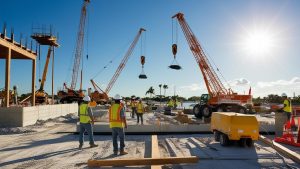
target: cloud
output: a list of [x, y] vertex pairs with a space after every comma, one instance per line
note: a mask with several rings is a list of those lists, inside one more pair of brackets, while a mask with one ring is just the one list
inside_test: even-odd
[[185, 86], [178, 87], [181, 89], [187, 91], [199, 91], [203, 89], [203, 86], [198, 85], [200, 84], [193, 83], [193, 84]]
[[280, 80], [268, 82], [257, 82], [257, 86], [261, 88], [271, 87], [278, 86], [288, 86], [296, 84], [300, 84], [300, 79], [299, 77], [295, 77], [290, 80]]
[[241, 79], [237, 79], [228, 81], [228, 82], [231, 87], [234, 86], [245, 86], [250, 84], [250, 81], [245, 78], [239, 78]]
[[261, 82], [257, 82], [257, 83], [253, 89], [253, 94], [254, 92], [255, 96], [266, 96], [270, 94], [276, 94], [281, 95], [283, 92], [288, 94], [288, 96], [293, 96], [295, 92], [295, 95], [299, 95], [300, 89], [300, 78], [298, 77], [294, 77], [290, 79], [292, 80], [278, 80], [266, 82], [267, 81]]
[[238, 79], [236, 81], [236, 85], [240, 85], [241, 86], [250, 84], [250, 83], [247, 79], [243, 78]]

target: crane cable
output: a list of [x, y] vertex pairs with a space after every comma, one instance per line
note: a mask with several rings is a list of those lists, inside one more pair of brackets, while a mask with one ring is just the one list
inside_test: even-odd
[[205, 54], [206, 52], [206, 54], [211, 62], [212, 62], [215, 67], [217, 71], [218, 73], [219, 71], [219, 75], [220, 74], [222, 78], [232, 91], [231, 87], [232, 88], [228, 81], [227, 81], [223, 75], [220, 70], [215, 63], [212, 57], [210, 57], [209, 53], [205, 50], [206, 49], [202, 47], [202, 48], [204, 52]]
[[[120, 50], [108, 63], [104, 65], [104, 67], [97, 72], [91, 79], [94, 79], [99, 75], [114, 62], [117, 57], [121, 56], [121, 52], [123, 52], [123, 49], [122, 51]], [[129, 44], [130, 42], [129, 40], [127, 44], [126, 42], [126, 48]]]

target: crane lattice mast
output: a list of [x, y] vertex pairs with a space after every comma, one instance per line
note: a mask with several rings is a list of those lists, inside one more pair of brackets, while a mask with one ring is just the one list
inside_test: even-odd
[[72, 80], [70, 89], [75, 90], [78, 77], [78, 72], [82, 56], [83, 52], [84, 43], [84, 39], [85, 27], [87, 10], [87, 6], [90, 2], [90, 0], [84, 0], [83, 6], [82, 6], [80, 19], [79, 28], [77, 35], [75, 52], [74, 63], [72, 71]]
[[106, 94], [108, 94], [111, 89], [119, 76], [126, 64], [128, 60], [130, 55], [132, 54], [133, 50], [135, 47], [143, 31], [147, 31], [145, 29], [141, 28], [140, 29], [138, 33], [134, 39], [134, 40], [130, 46], [130, 48], [129, 48], [121, 62], [112, 78], [111, 79], [105, 91]]

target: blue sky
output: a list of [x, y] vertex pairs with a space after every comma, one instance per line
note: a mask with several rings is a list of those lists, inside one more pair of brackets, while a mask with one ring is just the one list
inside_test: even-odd
[[[300, 59], [300, 28], [300, 2], [296, 0], [285, 1], [279, 0], [253, 1], [244, 1], [232, 0], [228, 1], [174, 0], [92, 0], [88, 8], [89, 13], [87, 26], [88, 32], [88, 48], [89, 60], [84, 59], [84, 79], [83, 85], [85, 89], [91, 86], [89, 79], [95, 76], [108, 62], [114, 58], [113, 63], [94, 79], [104, 89], [110, 80], [133, 39], [140, 27], [147, 29], [145, 36], [146, 42], [146, 57], [145, 72], [148, 77], [147, 81], [138, 79], [141, 70], [141, 66], [139, 61], [141, 53], [140, 44], [137, 45], [126, 66], [112, 89], [110, 95], [118, 93], [124, 96], [136, 95], [143, 96], [149, 87], [153, 86], [159, 95], [158, 83], [170, 85], [166, 95], [173, 95], [175, 86], [177, 94], [187, 97], [200, 95], [207, 92], [204, 83], [202, 76], [180, 28], [178, 30], [178, 49], [177, 60], [184, 69], [180, 71], [175, 71], [168, 68], [173, 60], [171, 51], [172, 35], [172, 22], [171, 17], [178, 12], [183, 12], [188, 23], [207, 53], [218, 67], [225, 78], [234, 90], [241, 93], [247, 92], [250, 86], [255, 97], [270, 94], [278, 94], [285, 93], [300, 95], [300, 71], [299, 67]], [[37, 25], [52, 25], [59, 34], [60, 48], [56, 49], [55, 58], [55, 90], [62, 88], [63, 82], [71, 83], [71, 68], [73, 64], [73, 56], [82, 0], [28, 0], [24, 1], [14, 0], [7, 1], [1, 0], [0, 21], [1, 28], [5, 21], [9, 28], [14, 27], [17, 41], [21, 32], [25, 36], [30, 36], [32, 24]], [[12, 65], [11, 85], [17, 85], [22, 93], [29, 92], [31, 83], [31, 61], [13, 60]], [[263, 36], [268, 36], [267, 44], [261, 45], [256, 42], [256, 48], [262, 48], [266, 45], [268, 49], [262, 53], [255, 53], [252, 45], [248, 46], [249, 37], [258, 32], [263, 32]], [[4, 87], [4, 60], [0, 60], [0, 88]], [[42, 52], [40, 67], [43, 68], [46, 55], [46, 46]], [[51, 81], [49, 73], [46, 83], [46, 90], [51, 94]], [[39, 62], [36, 68], [39, 72]], [[222, 77], [222, 82], [226, 84]]]

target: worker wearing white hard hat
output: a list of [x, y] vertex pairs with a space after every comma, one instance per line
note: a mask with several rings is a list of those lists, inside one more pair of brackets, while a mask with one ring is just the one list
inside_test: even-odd
[[83, 102], [80, 104], [78, 112], [79, 113], [80, 125], [79, 143], [79, 149], [83, 149], [82, 148], [84, 141], [84, 133], [86, 130], [89, 136], [89, 142], [91, 149], [92, 147], [96, 147], [99, 146], [95, 144], [93, 136], [93, 129], [92, 124], [94, 124], [94, 119], [92, 110], [90, 106], [89, 107], [89, 103], [91, 100], [89, 96], [85, 96], [83, 99]]
[[[112, 130], [113, 147], [113, 151], [114, 155], [117, 155], [119, 151], [121, 156], [122, 155], [129, 154], [124, 150], [125, 146], [125, 137], [124, 128], [127, 128], [127, 124], [126, 120], [125, 109], [124, 103], [121, 102], [122, 97], [118, 94], [117, 94], [113, 97], [114, 101], [114, 102], [109, 109], [109, 119], [110, 127]], [[118, 136], [120, 140], [120, 149], [118, 146]]]
[[284, 100], [283, 102], [283, 106], [284, 104], [283, 109], [284, 113], [286, 113], [288, 121], [290, 121], [291, 113], [292, 113], [292, 109], [291, 100], [289, 99], [288, 98], [286, 93], [282, 93], [282, 96]]

